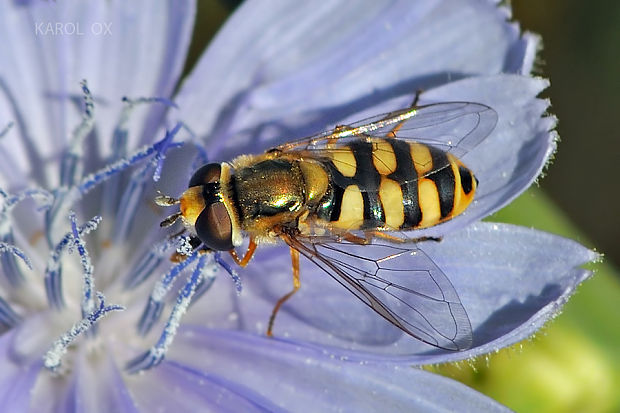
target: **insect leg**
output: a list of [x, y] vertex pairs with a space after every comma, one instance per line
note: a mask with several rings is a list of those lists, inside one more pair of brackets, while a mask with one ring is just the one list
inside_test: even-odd
[[299, 290], [300, 286], [299, 256], [299, 251], [291, 246], [290, 251], [292, 261], [293, 279], [293, 289], [288, 293], [279, 299], [273, 309], [269, 319], [268, 328], [266, 333], [268, 337], [272, 337], [273, 335], [272, 331], [276, 315], [282, 305], [295, 293]]
[[[395, 138], [398, 131], [408, 120], [404, 120], [404, 121], [397, 123], [395, 127], [390, 130], [386, 135], [386, 137], [391, 138]], [[421, 90], [417, 90], [414, 97], [412, 104], [411, 103], [410, 108], [414, 108], [416, 107], [419, 100], [419, 97], [422, 91]]]
[[373, 237], [379, 238], [395, 243], [414, 243], [428, 241], [433, 241], [437, 242], [441, 241], [442, 237], [422, 237], [414, 238], [400, 237], [387, 233], [380, 231], [366, 231], [365, 233], [367, 240], [368, 244]]
[[342, 235], [342, 237], [347, 241], [355, 244], [364, 245], [369, 243], [371, 238], [369, 238], [365, 233], [366, 237], [360, 237], [353, 234], [349, 232], [347, 232]]
[[411, 108], [416, 107], [419, 100], [419, 96], [421, 95], [422, 91], [421, 89], [417, 89], [415, 93], [414, 100], [412, 101]]
[[387, 240], [388, 241], [395, 243], [405, 243], [409, 241], [408, 239], [404, 237], [400, 237], [379, 231], [366, 231], [365, 234], [368, 240], [369, 240], [375, 237]]
[[164, 220], [160, 222], [160, 227], [164, 228], [167, 227], [172, 226], [180, 217], [181, 219], [182, 214], [181, 212], [177, 212], [173, 214], [164, 219]]
[[386, 233], [382, 231], [364, 231], [364, 237], [359, 236], [349, 232], [346, 232], [340, 235], [345, 241], [355, 244], [362, 245], [370, 244], [373, 238], [380, 238], [393, 243], [413, 243], [427, 241], [441, 241], [441, 238], [435, 237], [428, 237], [408, 238], [404, 236], [402, 237]]
[[229, 252], [234, 261], [240, 266], [243, 267], [247, 266], [254, 253], [256, 249], [257, 245], [253, 237], [251, 237], [249, 243], [248, 248], [241, 260], [234, 249], [230, 250]]

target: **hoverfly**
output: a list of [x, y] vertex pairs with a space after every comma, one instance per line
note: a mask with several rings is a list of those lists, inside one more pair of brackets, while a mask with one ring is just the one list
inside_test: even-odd
[[[294, 288], [276, 303], [269, 321], [267, 335], [271, 336], [275, 317], [280, 308], [300, 287], [299, 259], [301, 254], [317, 265], [379, 314], [411, 336], [436, 347], [453, 350], [464, 350], [472, 345], [472, 333], [469, 319], [454, 288], [444, 273], [427, 257], [420, 257], [416, 248], [399, 248], [409, 243], [423, 242], [429, 239], [401, 237], [402, 232], [431, 227], [448, 220], [463, 212], [473, 200], [478, 182], [473, 173], [459, 159], [491, 133], [497, 122], [497, 113], [486, 105], [469, 102], [446, 102], [417, 106], [417, 95], [411, 107], [344, 126], [307, 138], [283, 144], [258, 155], [242, 155], [229, 162], [207, 164], [198, 169], [191, 178], [187, 190], [177, 199], [162, 195], [155, 200], [161, 206], [180, 205], [180, 210], [163, 221], [161, 226], [169, 226], [180, 218], [189, 232], [206, 250], [227, 251], [238, 265], [246, 267], [259, 244], [283, 241], [290, 247]], [[247, 250], [241, 258], [234, 248], [241, 246], [244, 236], [250, 237]], [[351, 251], [361, 245], [364, 256]]]

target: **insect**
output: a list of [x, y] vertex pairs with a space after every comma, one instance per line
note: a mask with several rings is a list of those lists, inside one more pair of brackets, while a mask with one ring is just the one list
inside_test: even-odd
[[[446, 102], [417, 106], [417, 95], [411, 107], [344, 126], [304, 139], [283, 144], [258, 155], [242, 155], [229, 162], [207, 164], [198, 169], [191, 178], [187, 189], [178, 199], [162, 195], [155, 200], [161, 206], [180, 205], [180, 210], [162, 222], [162, 226], [170, 226], [180, 217], [188, 231], [208, 250], [228, 251], [235, 262], [243, 267], [247, 265], [259, 244], [283, 241], [289, 246], [292, 261], [293, 289], [276, 303], [270, 318], [267, 333], [271, 337], [275, 317], [279, 309], [300, 287], [300, 254], [312, 261], [376, 312], [411, 336], [439, 348], [461, 350], [469, 348], [472, 342], [472, 332], [468, 316], [454, 288], [447, 277], [417, 245], [433, 239], [402, 236], [404, 232], [430, 227], [448, 220], [463, 212], [473, 200], [478, 183], [473, 173], [460, 159], [482, 141], [496, 127], [497, 115], [493, 109], [483, 104], [469, 102]], [[249, 237], [248, 249], [242, 257], [238, 255], [235, 248], [241, 246], [244, 236]]]

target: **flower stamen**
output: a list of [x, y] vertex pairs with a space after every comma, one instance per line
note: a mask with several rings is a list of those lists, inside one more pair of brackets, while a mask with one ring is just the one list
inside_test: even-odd
[[166, 133], [165, 137], [151, 145], [147, 145], [137, 150], [134, 154], [127, 158], [122, 159], [107, 166], [94, 173], [85, 176], [73, 191], [77, 197], [83, 196], [99, 184], [140, 161], [147, 158], [155, 153], [157, 163], [162, 162], [165, 157], [165, 152], [170, 149], [182, 146], [183, 142], [171, 142], [179, 128], [176, 128], [172, 131]]
[[164, 304], [163, 300], [171, 288], [173, 283], [179, 274], [198, 258], [199, 254], [199, 250], [194, 250], [187, 258], [173, 266], [155, 285], [149, 298], [138, 325], [138, 333], [143, 336], [147, 334], [161, 315]]
[[[71, 242], [74, 238], [73, 231], [65, 234], [61, 241], [57, 243], [53, 250], [51, 251], [49, 256], [44, 279], [47, 297], [49, 303], [52, 308], [58, 309], [65, 308], [64, 299], [62, 295], [62, 277], [60, 261], [62, 251], [69, 247]], [[102, 219], [100, 216], [96, 216], [82, 225], [77, 227], [78, 236], [86, 235], [97, 228]]]
[[0, 242], [0, 254], [8, 252], [9, 253], [20, 258], [25, 263], [28, 268], [32, 270], [32, 264], [30, 260], [22, 250], [15, 246], [4, 242]]
[[[130, 116], [137, 105], [156, 103], [161, 103], [169, 107], [178, 107], [175, 103], [166, 98], [150, 97], [144, 97], [133, 99], [123, 97], [124, 106], [120, 114], [119, 119], [113, 132], [111, 148], [112, 152], [107, 161], [108, 164], [115, 162], [127, 156], [127, 145], [129, 132], [128, 127]], [[119, 207], [120, 194], [122, 192], [120, 188], [121, 182], [117, 176], [108, 180], [104, 190], [102, 211], [102, 215], [106, 216], [113, 217], [117, 214]]]
[[182, 126], [182, 123], [179, 122], [174, 126], [172, 130], [166, 132], [165, 138], [153, 145], [157, 151], [152, 161], [155, 166], [155, 170], [153, 176], [153, 181], [158, 182], [160, 178], [164, 160], [165, 160], [167, 150], [173, 145], [172, 141], [175, 135], [178, 133]]
[[61, 364], [62, 356], [66, 353], [69, 346], [75, 340], [82, 334], [86, 332], [90, 329], [103, 317], [112, 311], [122, 311], [126, 308], [116, 304], [106, 306], [104, 295], [100, 292], [96, 292], [99, 303], [99, 306], [93, 311], [71, 327], [71, 329], [59, 337], [53, 344], [43, 357], [45, 367], [52, 371], [57, 371]]
[[14, 246], [15, 243], [9, 215], [13, 208], [18, 204], [26, 199], [33, 199], [38, 205], [39, 210], [46, 209], [50, 207], [53, 201], [53, 196], [47, 191], [37, 188], [34, 188], [21, 191], [14, 195], [10, 195], [0, 188], [0, 195], [2, 204], [0, 207], [0, 244], [4, 246], [0, 248], [0, 252], [10, 252], [10, 254], [2, 254], [0, 260], [9, 284], [14, 287], [18, 286], [24, 281], [24, 277], [19, 266], [15, 260], [16, 256], [22, 259], [27, 266], [32, 269], [30, 261], [22, 250]]
[[234, 282], [237, 295], [240, 295], [242, 291], [242, 284], [241, 279], [237, 272], [221, 257], [221, 253], [219, 251], [214, 253], [214, 257], [215, 261], [228, 272]]
[[83, 295], [81, 304], [82, 316], [86, 317], [87, 314], [91, 314], [95, 306], [93, 294], [92, 293], [94, 289], [94, 280], [93, 273], [94, 269], [89, 255], [85, 247], [85, 244], [79, 233], [75, 213], [71, 210], [69, 217], [71, 224], [73, 239], [76, 248], [80, 256], [80, 260], [83, 271]]
[[71, 187], [82, 175], [82, 171], [79, 165], [83, 155], [83, 141], [93, 129], [94, 125], [94, 103], [92, 95], [88, 88], [86, 80], [82, 80], [80, 84], [82, 89], [85, 108], [81, 123], [75, 128], [72, 134], [72, 139], [67, 152], [65, 153], [61, 162], [60, 173], [60, 180], [61, 186]]
[[130, 156], [119, 160], [102, 168], [95, 172], [85, 176], [74, 186], [67, 188], [62, 187], [55, 191], [55, 202], [46, 215], [46, 227], [48, 242], [53, 245], [53, 239], [52, 234], [56, 228], [55, 224], [58, 218], [82, 197], [96, 187], [107, 181], [112, 177], [141, 161], [155, 154], [154, 162], [160, 165], [165, 158], [165, 152], [170, 149], [182, 146], [181, 142], [173, 144], [172, 140], [179, 128], [167, 133], [164, 138], [152, 145], [146, 145], [139, 149]]
[[[212, 280], [205, 282], [207, 289], [211, 286], [216, 273], [212, 267], [207, 265], [207, 258], [212, 255], [202, 253], [192, 274], [184, 286], [180, 291], [172, 311], [161, 335], [157, 343], [146, 352], [128, 363], [126, 367], [129, 373], [131, 374], [157, 366], [164, 358], [175, 336], [179, 326], [181, 317], [185, 314], [199, 285], [205, 280]], [[196, 250], [192, 256], [199, 255]]]
[[163, 260], [166, 253], [168, 251], [179, 243], [183, 236], [176, 236], [178, 237], [167, 238], [156, 244], [146, 252], [138, 262], [138, 264], [130, 271], [124, 286], [129, 289], [135, 288], [151, 276]]

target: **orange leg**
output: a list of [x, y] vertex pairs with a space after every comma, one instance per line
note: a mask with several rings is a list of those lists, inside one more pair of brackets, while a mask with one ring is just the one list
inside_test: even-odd
[[370, 239], [367, 235], [367, 233], [365, 238], [357, 236], [351, 233], [347, 232], [342, 235], [342, 237], [347, 241], [355, 244], [364, 245], [370, 243]]
[[229, 252], [233, 259], [239, 266], [244, 267], [248, 264], [254, 253], [256, 249], [257, 245], [254, 240], [254, 238], [250, 238], [248, 248], [241, 260], [234, 249], [229, 251]]
[[341, 234], [342, 239], [348, 242], [360, 245], [366, 245], [370, 243], [374, 237], [385, 239], [389, 241], [397, 243], [401, 243], [408, 242], [407, 238], [402, 238], [379, 231], [374, 231], [364, 231], [364, 237], [361, 237], [348, 232]]
[[269, 319], [268, 328], [266, 334], [270, 337], [274, 336], [272, 332], [276, 315], [279, 310], [284, 303], [294, 294], [299, 290], [300, 286], [299, 256], [299, 251], [291, 247], [290, 252], [292, 261], [293, 277], [293, 289], [288, 293], [279, 299], [272, 311], [271, 315]]
[[349, 232], [346, 232], [341, 235], [342, 239], [351, 243], [362, 245], [366, 245], [370, 243], [374, 237], [380, 238], [396, 243], [401, 243], [408, 242], [408, 239], [399, 237], [385, 233], [381, 231], [373, 230], [364, 231], [364, 237], [357, 236]]
[[408, 242], [408, 239], [396, 236], [380, 231], [369, 231], [365, 233], [366, 236], [369, 241], [374, 237], [381, 238], [394, 243], [403, 243]]

